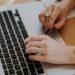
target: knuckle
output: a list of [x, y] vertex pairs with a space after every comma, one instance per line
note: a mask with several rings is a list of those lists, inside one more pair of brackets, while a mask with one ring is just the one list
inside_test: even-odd
[[34, 36], [31, 36], [29, 39], [30, 41], [33, 40]]
[[30, 41], [29, 46], [32, 46], [34, 44], [31, 42]]
[[43, 47], [46, 48], [47, 48], [47, 44], [46, 41], [41, 42], [43, 43]]
[[29, 37], [28, 40], [31, 41], [31, 37]]
[[30, 39], [31, 41], [33, 37], [31, 35]]

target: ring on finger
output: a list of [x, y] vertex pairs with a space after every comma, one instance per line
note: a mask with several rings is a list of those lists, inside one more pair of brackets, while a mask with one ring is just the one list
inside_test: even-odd
[[35, 50], [36, 55], [42, 55], [41, 49], [39, 48]]

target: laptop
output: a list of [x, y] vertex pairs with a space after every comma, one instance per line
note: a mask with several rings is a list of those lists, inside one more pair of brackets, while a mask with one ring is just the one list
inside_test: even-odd
[[[25, 48], [24, 38], [25, 40], [28, 36], [35, 35], [39, 35], [44, 34], [41, 28], [42, 28], [38, 18], [38, 15], [35, 14], [38, 14], [44, 9], [42, 4], [39, 2], [32, 2], [34, 3], [29, 3], [25, 4], [24, 2], [24, 4], [12, 5], [11, 6], [4, 9], [0, 10], [0, 75], [58, 75], [56, 74], [51, 74], [51, 70], [52, 71], [54, 70], [56, 71], [55, 67], [53, 70], [52, 69], [47, 72], [45, 67], [40, 63], [42, 62], [37, 61], [33, 61], [29, 59], [27, 54], [25, 53], [26, 47]], [[70, 70], [72, 69], [68, 70], [67, 70], [65, 74], [68, 75], [73, 73], [74, 75], [75, 71], [75, 70]], [[63, 40], [60, 37], [55, 39], [59, 40], [58, 39], [61, 41]], [[61, 75], [61, 71], [60, 69], [60, 73]], [[64, 42], [61, 43], [64, 44]], [[57, 72], [59, 70], [58, 68]]]

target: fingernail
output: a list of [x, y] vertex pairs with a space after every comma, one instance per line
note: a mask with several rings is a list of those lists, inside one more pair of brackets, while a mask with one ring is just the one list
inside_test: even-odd
[[24, 40], [25, 44], [27, 44], [27, 39]]

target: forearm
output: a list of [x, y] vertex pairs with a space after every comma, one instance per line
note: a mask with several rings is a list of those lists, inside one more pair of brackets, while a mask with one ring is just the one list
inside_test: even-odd
[[68, 13], [75, 8], [75, 0], [62, 0], [61, 3], [62, 3], [62, 7], [66, 7], [64, 9], [66, 13]]

